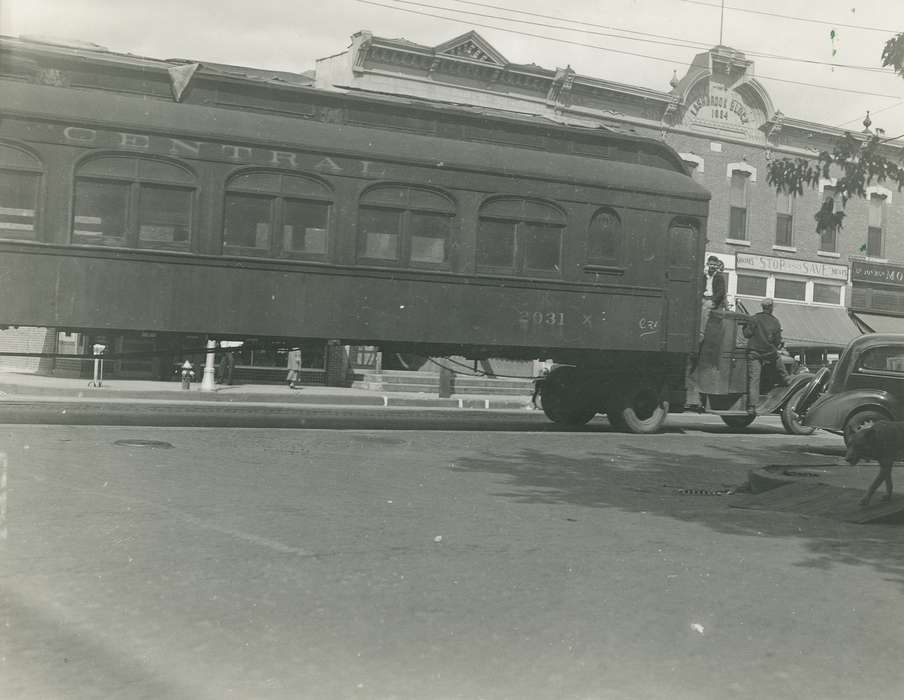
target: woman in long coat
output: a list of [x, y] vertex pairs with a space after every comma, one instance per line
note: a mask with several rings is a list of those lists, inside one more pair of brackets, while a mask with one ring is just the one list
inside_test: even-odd
[[297, 348], [293, 348], [288, 352], [287, 361], [288, 372], [287, 379], [290, 389], [295, 389], [296, 385], [300, 378], [300, 374], [302, 367], [302, 362], [301, 351]]

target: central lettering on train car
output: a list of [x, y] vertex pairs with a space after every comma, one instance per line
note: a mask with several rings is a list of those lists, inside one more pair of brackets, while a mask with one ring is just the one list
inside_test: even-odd
[[331, 174], [349, 174], [363, 176], [382, 177], [387, 173], [381, 165], [372, 161], [323, 154], [262, 148], [242, 145], [219, 143], [129, 132], [109, 131], [75, 126], [59, 127], [61, 140], [69, 144], [172, 156], [194, 159], [215, 160], [250, 165], [256, 165], [316, 171]]

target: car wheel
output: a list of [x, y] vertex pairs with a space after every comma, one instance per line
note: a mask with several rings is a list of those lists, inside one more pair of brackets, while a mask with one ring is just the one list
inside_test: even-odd
[[807, 426], [803, 424], [798, 409], [799, 404], [806, 394], [806, 389], [794, 394], [788, 399], [781, 413], [781, 420], [784, 428], [789, 434], [800, 435], [811, 435], [815, 430], [815, 426]]
[[757, 416], [755, 415], [724, 415], [720, 417], [726, 425], [734, 429], [742, 429], [747, 427], [754, 422]]
[[890, 420], [888, 415], [878, 410], [872, 409], [865, 409], [856, 412], [844, 423], [843, 434], [846, 446], [854, 434], [859, 431], [869, 427], [878, 422]]

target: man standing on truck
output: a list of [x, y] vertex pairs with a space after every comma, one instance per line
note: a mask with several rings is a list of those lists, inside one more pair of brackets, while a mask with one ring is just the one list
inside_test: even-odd
[[790, 382], [790, 377], [785, 369], [779, 352], [783, 345], [781, 324], [773, 314], [774, 300], [766, 298], [761, 303], [762, 311], [752, 316], [751, 321], [744, 324], [743, 334], [747, 339], [748, 361], [747, 365], [748, 383], [748, 409], [755, 408], [759, 398], [760, 380], [763, 368], [769, 365], [774, 367], [782, 385], [787, 386]]

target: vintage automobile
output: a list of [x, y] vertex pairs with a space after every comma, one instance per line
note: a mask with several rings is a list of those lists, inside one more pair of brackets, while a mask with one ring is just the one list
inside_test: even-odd
[[851, 341], [843, 352], [834, 369], [830, 372], [827, 368], [819, 371], [798, 396], [791, 410], [796, 413], [803, 425], [843, 434], [846, 444], [855, 432], [881, 420], [904, 420], [904, 334], [866, 334]]
[[[748, 398], [751, 390], [748, 386], [748, 363], [756, 360], [750, 358], [741, 326], [752, 321], [751, 315], [727, 311], [712, 311], [709, 315], [699, 353], [695, 373], [696, 382], [701, 396], [702, 407], [706, 412], [719, 415], [728, 426], [735, 428], [746, 428], [760, 415], [779, 414], [786, 431], [793, 434], [810, 435], [816, 428], [801, 423], [799, 414], [796, 409], [797, 397], [813, 382], [814, 374], [807, 372], [792, 374], [790, 383], [785, 385], [778, 382], [777, 372], [767, 366], [762, 373], [760, 386], [756, 388], [757, 396]], [[756, 406], [754, 410], [748, 409], [750, 405]]]

